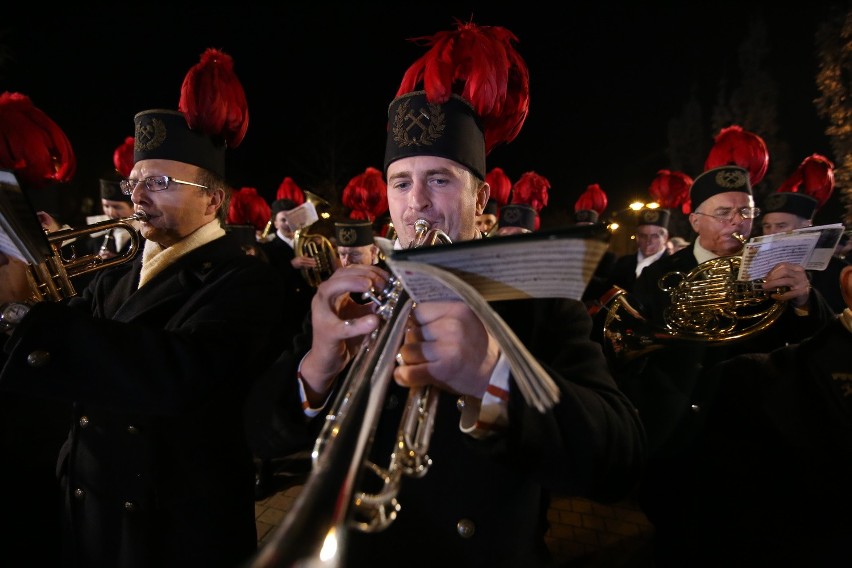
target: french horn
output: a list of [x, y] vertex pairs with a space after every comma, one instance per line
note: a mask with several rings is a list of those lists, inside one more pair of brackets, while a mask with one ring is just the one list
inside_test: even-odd
[[770, 298], [775, 291], [762, 289], [763, 279], [751, 281], [738, 281], [737, 277], [741, 262], [741, 256], [725, 256], [706, 261], [685, 274], [678, 272], [669, 272], [661, 277], [656, 285], [670, 296], [670, 305], [663, 310], [663, 326], [653, 324], [642, 312], [642, 306], [623, 289], [615, 287], [610, 291], [604, 307], [606, 311], [603, 329], [604, 348], [609, 358], [617, 362], [626, 362], [668, 346], [675, 346], [684, 341], [697, 341], [712, 345], [738, 341], [764, 330], [775, 322], [783, 312], [786, 302]]

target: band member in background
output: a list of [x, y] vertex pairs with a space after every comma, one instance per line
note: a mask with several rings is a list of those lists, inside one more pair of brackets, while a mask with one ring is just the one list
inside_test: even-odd
[[[134, 206], [129, 195], [124, 194], [119, 185], [121, 180], [101, 179], [100, 180], [100, 197], [103, 213], [110, 219], [120, 219], [129, 217], [134, 214]], [[92, 238], [88, 244], [89, 251], [98, 254], [105, 259], [112, 258], [120, 254], [126, 253], [130, 244], [129, 236], [124, 229], [108, 229], [106, 233]], [[131, 222], [138, 226], [140, 222]]]
[[643, 269], [662, 257], [668, 255], [666, 244], [668, 240], [668, 225], [670, 212], [663, 209], [644, 209], [638, 213], [638, 222], [635, 234], [637, 252], [621, 256], [615, 262], [610, 273], [610, 284], [628, 291], [632, 289], [633, 284]]
[[345, 267], [353, 264], [376, 265], [379, 261], [379, 250], [374, 241], [373, 224], [369, 221], [346, 220], [348, 221], [335, 222], [336, 248], [341, 267]]
[[[0, 392], [0, 452], [6, 466], [0, 469], [0, 486], [8, 489], [0, 494], [0, 511], [10, 520], [0, 533], [0, 563], [10, 565], [30, 556], [37, 550], [40, 561], [47, 565], [59, 566], [62, 558], [61, 537], [62, 497], [56, 474], [56, 457], [67, 436], [72, 406], [69, 401], [43, 397], [27, 392]], [[71, 208], [66, 206], [71, 189], [70, 184], [76, 171], [76, 158], [66, 134], [46, 113], [34, 105], [30, 98], [22, 94], [6, 92], [0, 95], [0, 152], [0, 168], [11, 172], [36, 214], [35, 230], [54, 232], [63, 228], [61, 220]], [[17, 283], [24, 298], [31, 292], [21, 263], [2, 266], [9, 260], [0, 253], [0, 271], [21, 269], [24, 280]], [[6, 350], [10, 345], [7, 334], [0, 332], [0, 369], [6, 361]], [[0, 283], [0, 294], [7, 293], [15, 283], [3, 279]], [[74, 254], [73, 243], [63, 253]], [[91, 353], [91, 346], [87, 346], [83, 353]], [[0, 311], [0, 329], [4, 317]]]
[[[784, 191], [771, 193], [763, 201], [763, 214], [761, 221], [762, 234], [769, 235], [813, 226], [812, 220], [817, 210], [818, 200], [812, 196], [802, 193]], [[832, 256], [825, 270], [819, 271], [808, 271], [808, 275], [811, 285], [819, 291], [836, 313], [841, 313], [846, 307], [838, 282], [840, 273], [844, 267], [848, 265], [847, 261], [836, 256]]]
[[[690, 551], [682, 548], [678, 532], [681, 528], [680, 491], [684, 490], [680, 469], [688, 460], [692, 439], [700, 430], [704, 414], [702, 389], [709, 385], [700, 378], [716, 364], [739, 353], [764, 352], [805, 339], [833, 318], [834, 314], [818, 291], [811, 289], [804, 267], [784, 262], [769, 271], [762, 287], [770, 292], [764, 310], [780, 301], [783, 312], [778, 319], [764, 329], [754, 327], [755, 331], [737, 341], [727, 341], [720, 330], [718, 338], [707, 337], [706, 341], [680, 341], [635, 358], [624, 365], [617, 373], [618, 384], [637, 406], [648, 436], [650, 457], [640, 488], [640, 505], [655, 527], [657, 561], [660, 566], [677, 566], [685, 564]], [[633, 298], [653, 329], [668, 330], [663, 315], [671, 312], [672, 296], [659, 285], [664, 275], [675, 272], [687, 275], [701, 263], [740, 254], [743, 244], [737, 236], [751, 235], [753, 220], [760, 213], [754, 204], [750, 171], [734, 164], [709, 169], [695, 178], [690, 190], [690, 224], [696, 235], [692, 245], [645, 268], [634, 284]], [[707, 310], [706, 317], [712, 317], [712, 307], [706, 299], [696, 309]], [[688, 330], [661, 333], [670, 335], [685, 334]]]
[[[508, 322], [558, 385], [561, 401], [543, 413], [524, 402], [498, 341], [488, 333], [476, 313], [463, 302], [423, 302], [414, 307], [397, 362], [369, 459], [386, 464], [410, 387], [429, 384], [440, 390], [429, 454], [433, 464], [423, 478], [404, 478], [399, 496], [402, 511], [388, 529], [375, 533], [351, 532], [344, 541], [344, 565], [396, 566], [403, 556], [409, 566], [546, 566], [549, 557], [545, 543], [547, 494], [552, 490], [604, 500], [624, 498], [634, 486], [644, 460], [643, 431], [634, 409], [610, 376], [599, 345], [589, 339], [591, 322], [582, 303], [576, 300], [546, 299], [496, 302], [493, 307]], [[389, 105], [385, 163], [389, 209], [401, 249], [415, 243], [415, 222], [421, 218], [456, 242], [482, 238], [475, 221], [489, 199], [485, 155], [497, 144], [512, 141], [525, 120], [528, 106], [528, 78], [526, 65], [514, 48], [515, 36], [507, 29], [459, 22], [457, 29], [432, 36], [429, 52], [409, 69], [396, 97]], [[281, 414], [290, 416], [287, 433], [306, 430], [305, 441], [312, 442], [362, 338], [380, 324], [372, 306], [358, 304], [349, 295], [382, 288], [390, 275], [377, 266], [355, 265], [337, 271], [319, 286], [311, 308], [311, 336], [304, 349], [293, 352], [291, 362], [280, 361], [278, 404], [290, 404]], [[422, 91], [423, 67], [432, 68], [440, 51], [453, 61], [499, 62], [509, 92], [465, 91], [463, 79], [438, 91], [427, 79]], [[475, 65], [445, 76], [488, 80], [490, 72]], [[314, 417], [306, 429], [305, 417]]]
[[230, 116], [248, 117], [244, 93], [234, 74], [231, 56], [210, 48], [186, 76], [178, 111], [153, 109], [135, 115], [135, 165], [120, 187], [130, 196], [136, 212], [146, 216], [140, 230], [146, 239], [144, 250], [132, 261], [101, 271], [83, 293], [64, 302], [40, 302], [30, 306], [9, 290], [18, 289], [26, 267], [13, 260], [0, 267], [0, 314], [7, 337], [0, 389], [74, 402], [69, 438], [60, 452], [58, 466], [65, 501], [65, 544], [61, 565], [132, 567], [194, 566], [232, 568], [246, 561], [256, 550], [253, 485], [254, 467], [241, 420], [242, 405], [253, 379], [289, 339], [281, 336], [280, 323], [289, 316], [276, 291], [281, 285], [268, 265], [246, 254], [223, 228], [230, 190], [225, 180], [225, 150], [241, 144], [247, 122], [217, 123], [220, 112], [205, 107], [209, 87], [216, 89]]
[[492, 230], [494, 230], [498, 225], [498, 205], [496, 201], [492, 199], [489, 199], [484, 208], [482, 213], [476, 217], [476, 228], [485, 236], [489, 236]]

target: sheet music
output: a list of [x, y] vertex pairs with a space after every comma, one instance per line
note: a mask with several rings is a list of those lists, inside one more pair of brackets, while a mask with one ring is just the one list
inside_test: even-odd
[[763, 278], [776, 265], [781, 262], [788, 262], [800, 265], [806, 269], [820, 271], [826, 268], [844, 231], [842, 223], [810, 227], [787, 232], [755, 237], [745, 244], [738, 276], [738, 281], [750, 281]]
[[[488, 301], [531, 298], [556, 297], [580, 299], [597, 266], [608, 247], [609, 234], [593, 227], [591, 231], [578, 231], [574, 228], [565, 230], [485, 239], [416, 249], [383, 251], [389, 267], [402, 281], [409, 294], [418, 302], [458, 299], [458, 295], [421, 269], [422, 264], [439, 267], [457, 276], [470, 285]], [[380, 247], [388, 245], [377, 241]]]
[[31, 264], [38, 264], [51, 256], [50, 244], [43, 230], [35, 212], [23, 193], [14, 174], [7, 170], [0, 170], [0, 250], [5, 254]]

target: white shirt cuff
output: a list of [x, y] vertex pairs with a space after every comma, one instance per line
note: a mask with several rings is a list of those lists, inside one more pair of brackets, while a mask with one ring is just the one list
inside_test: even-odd
[[501, 353], [491, 377], [486, 392], [481, 400], [471, 396], [464, 396], [459, 427], [461, 431], [476, 438], [485, 438], [491, 436], [504, 429], [508, 426], [508, 406], [510, 371], [508, 362], [503, 353]]

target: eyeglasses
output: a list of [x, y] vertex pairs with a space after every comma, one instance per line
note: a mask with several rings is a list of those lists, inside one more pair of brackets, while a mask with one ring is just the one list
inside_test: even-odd
[[204, 185], [177, 179], [169, 176], [152, 176], [139, 180], [130, 178], [122, 180], [118, 183], [124, 195], [130, 195], [139, 183], [144, 183], [146, 189], [150, 192], [157, 192], [167, 190], [171, 182], [174, 183], [193, 186], [205, 189], [209, 189], [209, 187]]
[[696, 211], [692, 212], [695, 214], [711, 217], [722, 223], [728, 223], [732, 222], [737, 214], [744, 220], [753, 219], [760, 215], [761, 210], [756, 207], [744, 207], [739, 209], [723, 208], [715, 210], [713, 214], [708, 214]]

